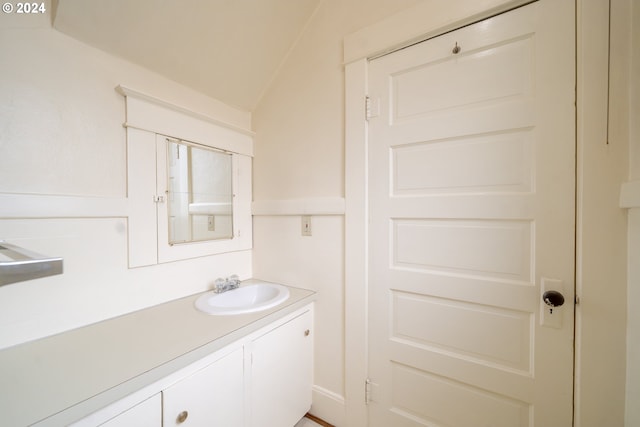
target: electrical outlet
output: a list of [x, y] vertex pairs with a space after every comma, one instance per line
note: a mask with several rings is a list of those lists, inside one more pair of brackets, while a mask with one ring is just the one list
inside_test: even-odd
[[311, 216], [305, 215], [304, 214], [301, 218], [301, 232], [302, 236], [310, 236], [312, 235], [311, 222]]

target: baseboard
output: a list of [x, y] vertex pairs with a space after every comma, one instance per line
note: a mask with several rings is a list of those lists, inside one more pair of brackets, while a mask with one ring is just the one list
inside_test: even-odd
[[327, 423], [334, 426], [344, 426], [346, 423], [345, 401], [343, 396], [321, 387], [314, 385], [312, 392], [312, 406], [309, 413]]

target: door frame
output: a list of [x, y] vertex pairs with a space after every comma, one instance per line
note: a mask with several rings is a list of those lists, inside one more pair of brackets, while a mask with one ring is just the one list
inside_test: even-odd
[[[344, 40], [345, 78], [345, 414], [346, 426], [365, 426], [367, 421], [365, 386], [368, 373], [368, 333], [367, 329], [368, 287], [368, 165], [366, 112], [367, 80], [368, 63], [370, 59], [507, 11], [531, 2], [531, 0], [492, 0], [478, 1], [456, 0], [442, 6], [424, 2], [347, 36]], [[577, 97], [576, 168], [577, 172], [576, 187], [576, 300], [580, 298], [583, 288], [583, 234], [582, 223], [583, 213], [584, 169], [589, 167], [582, 153], [586, 144], [600, 143], [597, 134], [585, 131], [588, 122], [589, 129], [597, 128], [606, 135], [608, 112], [601, 107], [608, 103], [608, 92], [601, 89], [609, 77], [609, 49], [586, 49], [587, 38], [596, 35], [607, 40], [609, 32], [609, 15], [602, 13], [602, 4], [597, 5], [587, 0], [576, 0], [576, 85]], [[575, 308], [574, 395], [574, 426], [581, 426], [581, 397], [580, 378], [583, 354], [582, 308], [578, 303]]]

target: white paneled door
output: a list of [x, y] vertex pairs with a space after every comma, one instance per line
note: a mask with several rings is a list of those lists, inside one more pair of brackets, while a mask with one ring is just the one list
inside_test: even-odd
[[370, 61], [369, 68], [369, 280], [369, 425], [384, 427], [422, 426], [455, 427], [568, 427], [572, 425], [573, 385], [575, 193], [575, 97], [574, 2], [569, 0], [542, 0]]

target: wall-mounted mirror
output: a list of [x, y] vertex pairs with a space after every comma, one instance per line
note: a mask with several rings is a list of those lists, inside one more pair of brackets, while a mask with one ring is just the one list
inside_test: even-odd
[[181, 141], [167, 139], [168, 192], [167, 197], [169, 236], [169, 243], [172, 244], [210, 240], [229, 239], [233, 238], [233, 221], [232, 208], [233, 204], [232, 181], [232, 154], [210, 148]]

